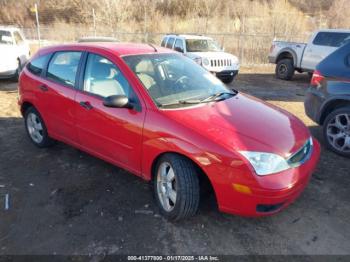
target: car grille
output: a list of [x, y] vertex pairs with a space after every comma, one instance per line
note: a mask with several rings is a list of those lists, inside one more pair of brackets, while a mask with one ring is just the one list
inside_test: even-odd
[[216, 67], [231, 66], [232, 64], [232, 63], [231, 59], [214, 59], [210, 60], [211, 67]]
[[304, 146], [295, 153], [287, 160], [289, 165], [293, 167], [295, 167], [299, 166], [307, 161], [311, 156], [312, 151], [313, 147], [312, 138], [311, 138], [303, 145]]

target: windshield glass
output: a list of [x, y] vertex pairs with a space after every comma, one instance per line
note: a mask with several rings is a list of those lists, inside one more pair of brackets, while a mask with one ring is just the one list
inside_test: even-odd
[[178, 54], [147, 54], [145, 55], [139, 55], [125, 56], [123, 59], [140, 80], [152, 98], [158, 106], [163, 107], [169, 106], [176, 107], [182, 107], [191, 104], [220, 100], [229, 98], [236, 93], [229, 89], [217, 78], [190, 59]]
[[12, 41], [11, 33], [8, 31], [0, 30], [0, 44], [11, 44], [9, 45], [13, 44], [13, 39]]
[[187, 39], [186, 42], [186, 47], [188, 52], [213, 52], [222, 51], [219, 45], [216, 41], [209, 39]]

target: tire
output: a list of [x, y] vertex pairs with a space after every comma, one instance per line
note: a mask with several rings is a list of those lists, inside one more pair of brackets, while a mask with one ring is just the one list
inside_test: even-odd
[[192, 162], [184, 157], [174, 154], [166, 154], [161, 157], [157, 163], [153, 177], [154, 191], [155, 198], [160, 210], [161, 214], [169, 220], [176, 221], [195, 215], [198, 209], [200, 198], [200, 192], [199, 181], [195, 167]]
[[291, 80], [294, 74], [295, 70], [292, 59], [282, 59], [277, 63], [275, 71], [276, 76], [278, 79], [287, 80]]
[[16, 81], [16, 83], [19, 79], [20, 74], [23, 68], [21, 62], [19, 58], [17, 60], [17, 68], [14, 76], [13, 77], [14, 81]]
[[226, 84], [229, 84], [233, 82], [234, 78], [234, 76], [231, 76], [221, 79], [222, 82]]
[[323, 125], [323, 134], [326, 145], [329, 149], [338, 154], [346, 157], [350, 157], [350, 107], [348, 106], [337, 109], [329, 114], [326, 118]]
[[27, 134], [30, 139], [37, 147], [42, 148], [48, 147], [53, 145], [54, 144], [54, 140], [49, 137], [46, 126], [39, 112], [33, 107], [29, 107], [25, 112], [24, 116], [25, 120], [25, 127]]

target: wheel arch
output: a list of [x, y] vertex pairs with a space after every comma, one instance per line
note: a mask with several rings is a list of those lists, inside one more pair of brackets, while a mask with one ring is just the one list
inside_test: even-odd
[[206, 173], [200, 166], [197, 162], [184, 154], [174, 151], [164, 151], [156, 156], [153, 160], [151, 166], [151, 178], [150, 176], [151, 181], [152, 181], [156, 173], [156, 167], [158, 162], [161, 158], [163, 156], [167, 154], [174, 154], [185, 158], [191, 162], [194, 166], [197, 171], [197, 173], [200, 185], [200, 189], [201, 191], [205, 189], [209, 190], [209, 192], [214, 194], [216, 203], [217, 203], [217, 199], [213, 184], [209, 177]]
[[350, 108], [350, 97], [346, 98], [342, 97], [338, 97], [340, 98], [335, 98], [331, 100], [326, 102], [324, 106], [321, 108], [323, 108], [320, 115], [319, 120], [320, 125], [323, 125], [326, 118], [330, 113], [342, 107], [349, 106]]
[[296, 65], [297, 59], [296, 53], [292, 50], [287, 48], [288, 49], [282, 49], [278, 55], [276, 61], [276, 65], [280, 60], [285, 59], [291, 59], [293, 62], [294, 67], [298, 66]]
[[22, 116], [24, 116], [26, 111], [29, 109], [27, 108], [33, 107], [35, 108], [34, 104], [28, 101], [25, 101], [21, 104], [20, 109]]

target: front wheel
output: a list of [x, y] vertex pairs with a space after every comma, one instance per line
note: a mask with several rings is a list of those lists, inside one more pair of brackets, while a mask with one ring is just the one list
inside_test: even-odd
[[167, 219], [175, 221], [192, 216], [197, 212], [199, 204], [200, 196], [199, 180], [198, 179], [196, 169], [191, 161], [181, 156], [174, 154], [164, 154], [158, 162], [155, 170], [154, 179], [154, 192], [156, 200], [161, 212]]
[[277, 63], [275, 71], [276, 76], [278, 79], [287, 80], [291, 80], [294, 74], [295, 70], [294, 66], [293, 61], [292, 59], [282, 59]]
[[21, 59], [17, 59], [17, 67], [14, 77], [13, 77], [15, 81], [18, 81], [20, 74], [22, 70], [22, 64], [20, 60]]
[[344, 107], [334, 111], [326, 117], [323, 127], [323, 132], [324, 138], [326, 142], [327, 147], [336, 153], [343, 156], [350, 157], [350, 107]]
[[222, 82], [226, 84], [229, 84], [233, 82], [235, 76], [231, 76], [221, 79]]

